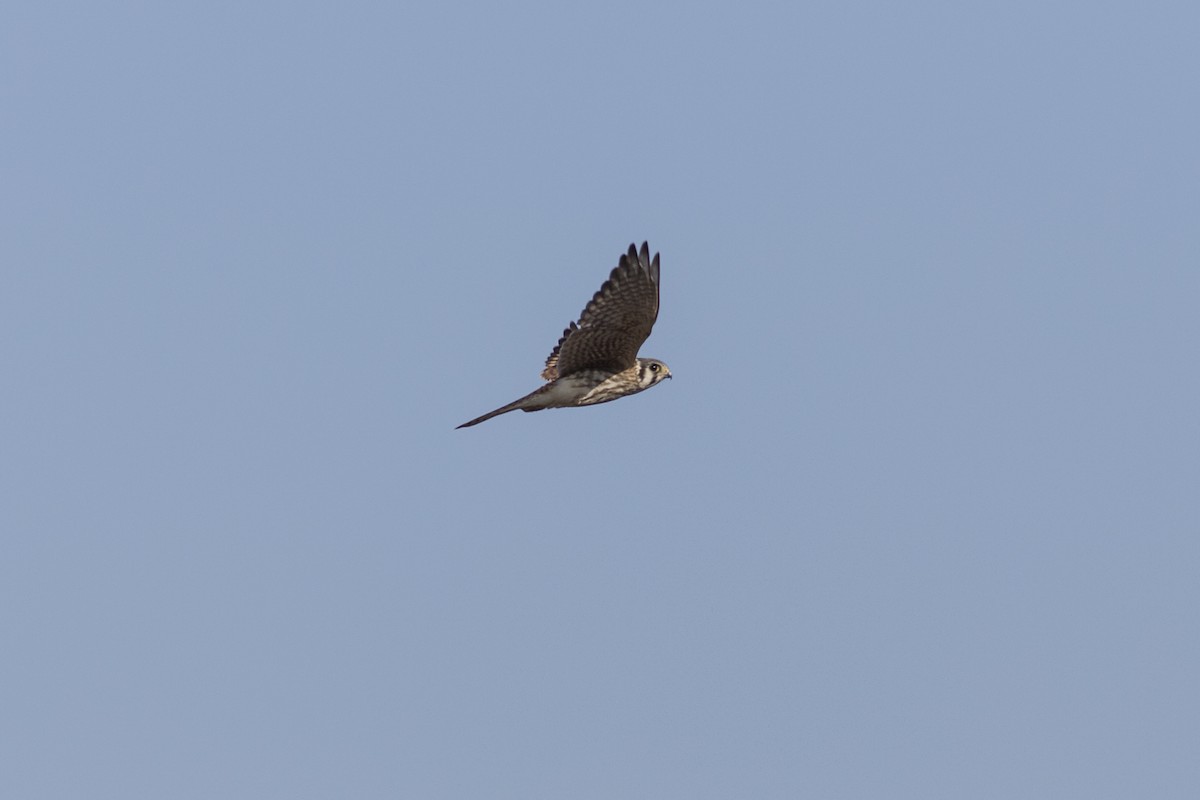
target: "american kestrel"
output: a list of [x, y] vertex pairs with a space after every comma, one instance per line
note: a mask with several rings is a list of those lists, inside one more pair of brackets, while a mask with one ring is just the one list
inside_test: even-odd
[[549, 356], [540, 376], [549, 383], [519, 399], [459, 426], [468, 427], [517, 409], [529, 412], [550, 408], [585, 406], [606, 402], [643, 391], [671, 377], [669, 367], [658, 359], [638, 358], [638, 350], [650, 334], [658, 314], [660, 273], [659, 254], [650, 259], [648, 245], [644, 242], [639, 252], [633, 244], [582, 312], [578, 321], [570, 324]]

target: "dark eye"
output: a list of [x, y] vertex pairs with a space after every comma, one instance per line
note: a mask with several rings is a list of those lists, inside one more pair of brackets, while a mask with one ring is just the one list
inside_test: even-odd
[[653, 372], [658, 372], [659, 370], [659, 365], [653, 362], [650, 366], [650, 370]]

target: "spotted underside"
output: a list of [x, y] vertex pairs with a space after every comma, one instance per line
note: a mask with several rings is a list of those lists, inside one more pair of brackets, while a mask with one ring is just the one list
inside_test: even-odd
[[638, 351], [650, 334], [659, 310], [659, 258], [657, 253], [651, 261], [647, 243], [643, 243], [640, 252], [632, 245], [582, 312], [578, 321], [568, 326], [546, 362], [540, 377], [549, 381], [584, 370], [601, 370], [612, 374], [636, 365]]

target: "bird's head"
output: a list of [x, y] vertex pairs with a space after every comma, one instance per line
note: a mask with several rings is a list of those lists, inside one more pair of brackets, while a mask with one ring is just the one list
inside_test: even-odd
[[645, 389], [672, 377], [670, 370], [665, 363], [654, 359], [638, 359], [639, 368], [638, 377], [640, 388]]

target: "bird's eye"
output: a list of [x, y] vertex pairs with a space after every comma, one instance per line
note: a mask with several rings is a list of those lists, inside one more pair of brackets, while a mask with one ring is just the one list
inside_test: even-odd
[[658, 364], [651, 363], [650, 368], [651, 372], [658, 372], [660, 368]]

